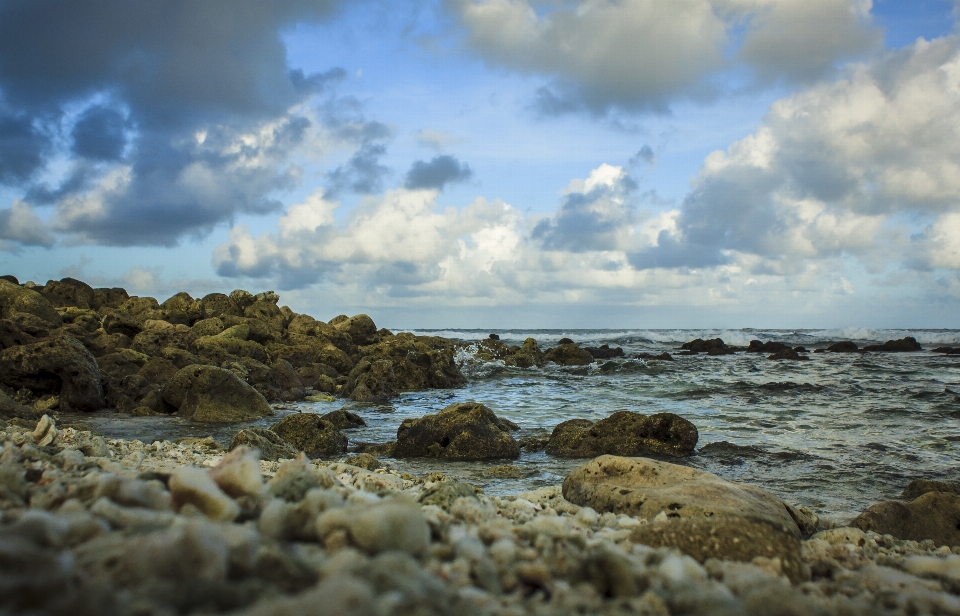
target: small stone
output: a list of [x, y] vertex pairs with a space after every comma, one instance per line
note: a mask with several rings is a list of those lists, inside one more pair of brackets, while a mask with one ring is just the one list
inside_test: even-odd
[[349, 520], [349, 530], [352, 541], [358, 547], [369, 554], [376, 554], [387, 551], [394, 550], [418, 556], [426, 552], [429, 545], [430, 535], [429, 527], [421, 510], [416, 504], [401, 498], [387, 499], [376, 505], [357, 513]]
[[383, 464], [375, 457], [368, 453], [362, 453], [357, 455], [351, 456], [344, 460], [344, 463], [371, 471], [383, 468]]
[[262, 480], [257, 452], [249, 447], [242, 445], [231, 450], [219, 463], [208, 472], [210, 476], [223, 492], [234, 498], [242, 496], [261, 497], [266, 489]]
[[282, 462], [276, 473], [267, 486], [269, 494], [277, 498], [290, 502], [299, 502], [311, 489], [323, 487], [319, 479], [312, 469], [305, 455], [301, 453], [297, 458]]
[[39, 420], [35, 429], [30, 435], [33, 440], [37, 445], [42, 446], [52, 445], [56, 439], [58, 435], [54, 420], [48, 415], [44, 414]]
[[240, 513], [240, 507], [227, 494], [223, 492], [207, 471], [195, 467], [178, 467], [171, 475], [169, 486], [175, 507], [179, 510], [188, 505], [194, 506], [208, 518], [216, 521], [229, 522], [234, 520]]

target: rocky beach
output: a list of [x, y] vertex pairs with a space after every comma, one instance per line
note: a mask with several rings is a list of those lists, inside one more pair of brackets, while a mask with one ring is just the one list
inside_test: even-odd
[[[846, 614], [960, 614], [960, 484], [939, 472], [897, 477], [903, 488], [866, 506], [819, 507], [815, 486], [794, 491], [797, 470], [763, 462], [787, 449], [763, 449], [765, 436], [739, 417], [742, 444], [720, 440], [726, 424], [692, 406], [657, 407], [632, 388], [607, 405], [597, 396], [593, 413], [580, 406], [553, 421], [499, 406], [487, 395], [471, 399], [470, 383], [487, 371], [551, 383], [662, 377], [684, 361], [690, 382], [695, 369], [728, 370], [776, 374], [753, 389], [798, 392], [791, 403], [806, 406], [830, 386], [798, 382], [792, 365], [830, 369], [835, 361], [863, 361], [856, 369], [878, 371], [890, 357], [918, 357], [953, 375], [958, 347], [924, 345], [909, 335], [864, 345], [848, 339], [802, 344], [767, 339], [731, 344], [705, 335], [668, 348], [651, 344], [637, 350], [560, 338], [501, 339], [496, 333], [473, 341], [382, 329], [367, 315], [339, 316], [325, 322], [280, 305], [278, 294], [239, 291], [196, 298], [181, 292], [162, 302], [65, 278], [41, 286], [4, 275], [0, 290], [0, 612], [24, 614]], [[949, 418], [956, 410], [956, 394], [933, 378], [929, 395], [913, 398]], [[897, 439], [865, 441], [870, 456], [899, 455]], [[390, 404], [427, 395], [437, 396], [401, 417]], [[490, 479], [480, 486], [465, 467]], [[523, 489], [504, 489], [510, 480], [525, 482]], [[935, 415], [936, 431], [943, 432], [944, 416]], [[766, 404], [755, 392], [747, 405]], [[506, 383], [490, 380], [489, 392]]]

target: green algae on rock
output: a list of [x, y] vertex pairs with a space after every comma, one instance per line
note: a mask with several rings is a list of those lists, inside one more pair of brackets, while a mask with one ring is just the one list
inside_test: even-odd
[[560, 457], [585, 458], [607, 454], [623, 456], [636, 456], [656, 454], [678, 457], [691, 455], [698, 440], [698, 431], [692, 423], [672, 413], [660, 413], [648, 416], [628, 411], [619, 411], [596, 423], [582, 419], [569, 420], [556, 425], [546, 447], [546, 453]]
[[346, 452], [347, 444], [347, 437], [342, 434], [334, 423], [313, 413], [295, 413], [285, 417], [271, 427], [272, 431], [279, 435], [282, 439], [311, 458], [336, 455]]
[[475, 460], [505, 458], [516, 459], [520, 454], [519, 445], [510, 433], [516, 425], [497, 417], [490, 408], [478, 403], [456, 403], [448, 406], [435, 415], [426, 415], [417, 419], [407, 419], [402, 422], [397, 433], [397, 442], [392, 455], [397, 458], [428, 457], [450, 460]]
[[163, 400], [177, 410], [176, 415], [203, 422], [227, 422], [248, 420], [271, 416], [275, 413], [263, 396], [252, 387], [238, 378], [233, 372], [212, 366], [200, 365], [192, 365], [181, 369], [163, 388]]

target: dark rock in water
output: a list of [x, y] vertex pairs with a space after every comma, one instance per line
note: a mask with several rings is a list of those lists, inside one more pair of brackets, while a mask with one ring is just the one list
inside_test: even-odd
[[348, 411], [340, 409], [328, 413], [322, 416], [322, 418], [334, 424], [339, 430], [348, 429], [352, 429], [366, 426], [365, 422], [358, 414]]
[[61, 410], [65, 412], [86, 412], [99, 410], [106, 405], [99, 369], [95, 358], [77, 339], [67, 336], [57, 336], [32, 344], [11, 347], [0, 352], [0, 383], [16, 388], [25, 387], [36, 393], [54, 393], [59, 395]]
[[456, 403], [445, 408], [435, 415], [426, 415], [417, 419], [407, 419], [402, 422], [397, 433], [397, 443], [393, 455], [398, 458], [431, 457], [448, 460], [475, 460], [505, 458], [516, 459], [520, 454], [519, 445], [510, 433], [515, 425], [500, 419], [487, 407], [478, 403]]
[[960, 347], [937, 347], [939, 348], [932, 349], [931, 352], [952, 355], [960, 355]]
[[368, 453], [361, 453], [344, 459], [344, 463], [371, 471], [374, 471], [380, 468], [383, 468], [383, 464], [375, 457]]
[[546, 453], [557, 456], [577, 458], [593, 457], [607, 454], [623, 456], [636, 456], [656, 454], [678, 457], [690, 455], [695, 448], [698, 438], [698, 431], [692, 423], [672, 413], [660, 413], [648, 416], [628, 411], [619, 411], [596, 423], [582, 419], [567, 420], [556, 426], [546, 447]]
[[780, 560], [783, 574], [795, 584], [809, 579], [800, 554], [800, 541], [793, 535], [769, 524], [745, 518], [727, 517], [716, 519], [681, 519], [639, 526], [630, 536], [631, 541], [656, 548], [665, 547], [675, 548], [701, 563], [710, 558], [732, 561], [749, 562], [758, 557]]
[[829, 345], [826, 350], [829, 352], [844, 353], [860, 352], [858, 347], [853, 341], [842, 341]]
[[723, 346], [725, 347], [718, 347], [712, 348], [707, 351], [707, 356], [712, 356], [731, 355], [736, 353], [736, 349], [729, 347]]
[[274, 431], [263, 428], [248, 428], [238, 432], [231, 440], [229, 446], [230, 450], [242, 445], [250, 447], [259, 451], [261, 459], [268, 461], [274, 461], [293, 458], [297, 456], [298, 450], [285, 441]]
[[480, 341], [474, 353], [476, 357], [485, 361], [502, 361], [504, 365], [525, 368], [533, 366], [541, 367], [544, 363], [544, 356], [535, 339], [527, 337], [522, 346], [509, 346], [498, 339], [489, 338]]
[[921, 346], [913, 337], [909, 336], [899, 340], [889, 340], [881, 345], [870, 345], [866, 346], [861, 350], [872, 352], [914, 352], [923, 350]]
[[549, 350], [542, 356], [544, 360], [556, 363], [565, 366], [588, 365], [593, 363], [594, 359], [589, 351], [582, 349], [572, 342], [559, 344], [559, 346]]
[[346, 452], [348, 440], [333, 423], [313, 413], [298, 413], [289, 415], [273, 425], [271, 429], [285, 441], [311, 458], [341, 454]]
[[956, 482], [951, 482], [921, 479], [911, 481], [901, 494], [899, 499], [906, 500], [913, 500], [929, 492], [939, 492], [956, 494], [960, 494], [960, 483]]
[[574, 342], [571, 338], [564, 337], [557, 341], [558, 347], [559, 345], [570, 344], [574, 344]]
[[648, 360], [674, 361], [673, 357], [667, 352], [664, 352], [658, 355], [650, 353], [643, 352], [635, 355], [636, 358]]
[[488, 338], [492, 340], [500, 340], [500, 336], [496, 334], [492, 333], [490, 334], [489, 334]]
[[919, 541], [930, 539], [938, 546], [960, 546], [960, 494], [933, 491], [926, 493], [906, 504], [898, 501], [888, 501], [873, 505], [851, 521], [849, 525], [865, 531], [872, 531], [882, 534], [889, 534], [900, 539]]
[[800, 355], [796, 350], [786, 347], [768, 356], [767, 359], [774, 360], [809, 360], [809, 357], [805, 355]]
[[394, 452], [396, 445], [396, 441], [383, 443], [371, 443], [359, 442], [355, 443], [354, 448], [358, 453], [367, 453], [375, 456], [394, 457]]
[[774, 341], [769, 341], [765, 343], [758, 340], [751, 340], [745, 352], [760, 353], [776, 353], [785, 349], [790, 348], [786, 344]]
[[546, 435], [535, 435], [519, 439], [518, 444], [522, 450], [530, 452], [543, 451], [547, 445], [550, 437]]
[[687, 350], [689, 354], [707, 353], [709, 355], [720, 355], [733, 354], [736, 350], [727, 346], [721, 338], [717, 338], [709, 340], [704, 340], [699, 338], [681, 345], [681, 349]]
[[241, 380], [231, 371], [212, 366], [192, 365], [182, 369], [167, 383], [162, 392], [163, 400], [177, 410], [177, 415], [204, 422], [226, 422], [250, 420], [273, 415], [273, 410], [262, 395], [251, 386]]
[[611, 349], [607, 343], [598, 347], [585, 347], [584, 349], [595, 359], [607, 359], [617, 357], [623, 357], [624, 355], [622, 348], [618, 347]]

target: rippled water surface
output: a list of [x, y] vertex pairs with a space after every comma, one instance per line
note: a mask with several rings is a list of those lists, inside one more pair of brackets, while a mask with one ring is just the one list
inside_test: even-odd
[[[462, 369], [470, 379], [466, 388], [407, 393], [387, 405], [364, 405], [343, 400], [292, 405], [280, 414], [296, 409], [323, 413], [343, 407], [363, 415], [368, 427], [347, 431], [351, 442], [383, 442], [394, 439], [401, 419], [435, 412], [452, 402], [479, 401], [522, 427], [518, 437], [549, 433], [556, 424], [571, 418], [599, 419], [624, 408], [646, 414], [666, 411], [681, 415], [696, 425], [700, 436], [696, 454], [681, 462], [728, 478], [761, 486], [792, 503], [805, 505], [831, 518], [844, 519], [877, 501], [895, 498], [912, 478], [956, 479], [960, 454], [960, 357], [930, 353], [936, 346], [960, 346], [960, 330], [848, 330], [844, 331], [676, 330], [496, 331], [507, 344], [519, 344], [530, 335], [546, 350], [562, 337], [570, 337], [580, 345], [622, 347], [627, 357], [576, 368], [548, 367], [521, 369], [473, 360], [469, 353], [462, 353]], [[673, 363], [630, 358], [637, 353], [675, 352], [681, 343], [696, 338], [722, 337], [727, 344], [746, 346], [751, 339], [774, 340], [815, 349], [838, 340], [853, 340], [861, 345], [914, 335], [925, 349], [917, 353], [861, 354], [810, 353], [810, 361], [774, 361], [757, 354], [676, 356]], [[392, 461], [395, 467], [417, 473], [440, 470], [483, 486], [488, 493], [502, 493], [561, 483], [563, 476], [584, 461], [556, 459], [541, 453], [523, 453], [513, 478], [494, 476], [489, 469], [505, 463], [440, 463], [436, 461]], [[101, 415], [83, 419], [106, 434], [146, 440], [161, 437], [210, 434], [224, 442], [242, 425], [212, 428], [175, 420]], [[454, 330], [414, 331], [474, 342], [486, 337], [487, 331]]]

